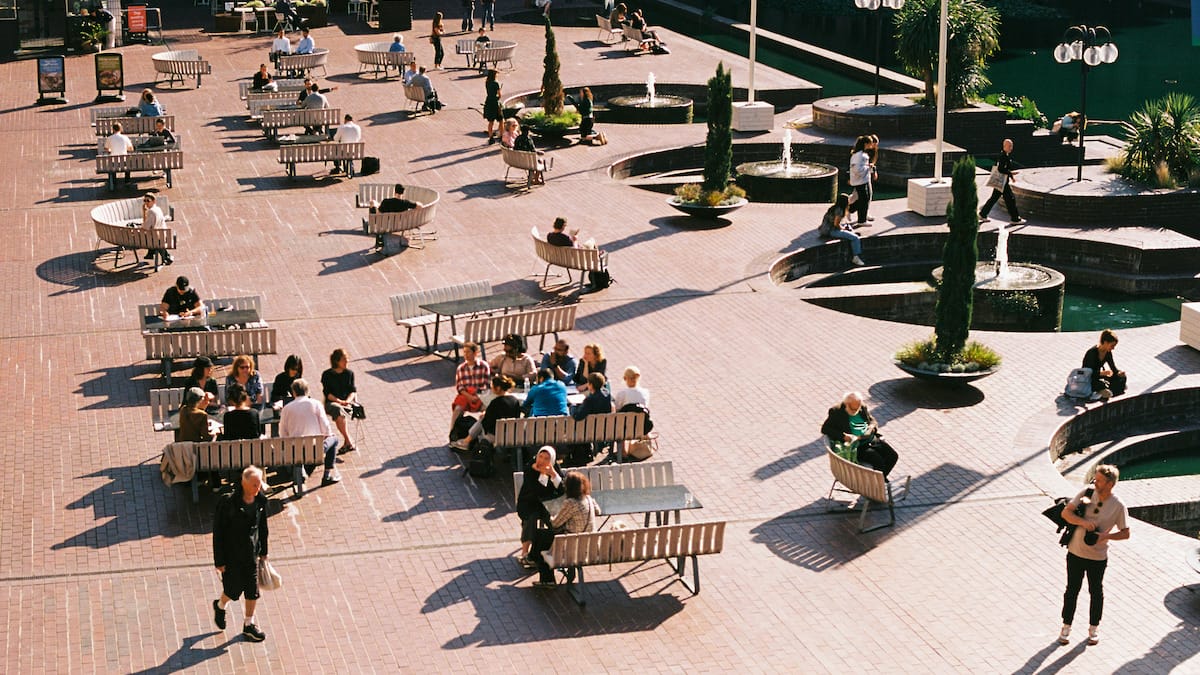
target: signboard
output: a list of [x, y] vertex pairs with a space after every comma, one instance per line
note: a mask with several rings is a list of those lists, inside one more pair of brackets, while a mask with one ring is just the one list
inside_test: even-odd
[[63, 103], [67, 102], [65, 96], [65, 58], [61, 56], [49, 56], [37, 58], [37, 67], [39, 103], [56, 100]]
[[[123, 58], [121, 53], [113, 52], [95, 54], [95, 78], [98, 95], [96, 100], [124, 100]], [[115, 91], [116, 94], [104, 95], [106, 91]]]
[[147, 15], [146, 6], [142, 5], [130, 5], [127, 9], [127, 27], [128, 33], [132, 36], [144, 36], [147, 32]]

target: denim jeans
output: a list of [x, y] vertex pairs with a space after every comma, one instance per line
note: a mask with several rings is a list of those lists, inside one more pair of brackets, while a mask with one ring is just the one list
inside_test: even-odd
[[838, 229], [833, 231], [830, 236], [833, 238], [848, 240], [850, 243], [853, 256], [860, 256], [862, 252], [861, 240], [858, 235], [850, 231]]
[[334, 466], [338, 441], [336, 436], [330, 436], [325, 439], [324, 444], [325, 455], [324, 456], [324, 468], [327, 472], [332, 470]]
[[487, 2], [485, 1], [483, 5], [483, 13], [480, 26], [488, 25], [490, 30], [495, 30], [495, 6], [494, 2]]
[[1067, 585], [1063, 599], [1062, 620], [1065, 625], [1071, 625], [1075, 614], [1077, 598], [1082, 587], [1083, 579], [1086, 574], [1090, 596], [1089, 625], [1098, 626], [1102, 617], [1104, 598], [1102, 584], [1108, 560], [1094, 560], [1082, 558], [1068, 552], [1066, 561], [1067, 567]]

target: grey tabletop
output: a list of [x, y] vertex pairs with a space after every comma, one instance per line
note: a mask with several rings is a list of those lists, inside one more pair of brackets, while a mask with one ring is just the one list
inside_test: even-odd
[[[664, 486], [607, 490], [597, 490], [591, 495], [599, 506], [603, 517], [698, 509], [704, 507], [687, 486], [677, 484]], [[552, 513], [556, 513], [561, 504], [562, 498], [546, 502], [547, 507]]]
[[150, 332], [170, 332], [204, 330], [210, 328], [221, 328], [259, 322], [260, 318], [258, 311], [253, 309], [220, 311], [196, 317], [182, 318], [170, 320], [165, 320], [157, 316], [151, 316], [145, 317], [145, 331]]
[[279, 145], [315, 144], [330, 141], [330, 137], [326, 134], [301, 134], [295, 135], [279, 136], [275, 139]]
[[516, 307], [524, 307], [536, 304], [537, 300], [524, 294], [516, 292], [505, 292], [481, 297], [425, 304], [420, 307], [431, 313], [443, 316], [456, 316]]

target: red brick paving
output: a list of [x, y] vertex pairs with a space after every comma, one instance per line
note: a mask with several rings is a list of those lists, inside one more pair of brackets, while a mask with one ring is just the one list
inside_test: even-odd
[[[186, 135], [187, 162], [169, 193], [179, 218], [179, 262], [159, 274], [97, 270], [88, 209], [110, 198], [94, 174], [87, 114], [91, 59], [68, 58], [69, 106], [35, 108], [31, 61], [3, 64], [3, 138], [10, 151], [3, 209], [3, 394], [23, 416], [6, 458], [12, 470], [0, 491], [0, 608], [5, 672], [265, 672], [526, 671], [573, 656], [583, 670], [866, 672], [1200, 671], [1196, 574], [1182, 563], [1187, 539], [1135, 522], [1132, 540], [1114, 544], [1102, 646], [1055, 646], [1064, 555], [1038, 513], [1047, 499], [1072, 489], [1030, 441], [1091, 335], [978, 334], [1006, 357], [1003, 370], [967, 392], [945, 393], [904, 377], [888, 361], [896, 345], [929, 329], [834, 314], [771, 285], [765, 270], [780, 254], [812, 243], [821, 206], [749, 205], [725, 229], [691, 230], [654, 194], [626, 188], [606, 177], [607, 163], [632, 152], [702, 142], [703, 127], [606, 127], [610, 146], [558, 148], [548, 185], [526, 194], [505, 190], [498, 154], [482, 144], [482, 79], [454, 68], [433, 74], [448, 110], [407, 120], [398, 84], [357, 80], [351, 46], [373, 38], [331, 27], [315, 31], [319, 45], [331, 48], [332, 101], [363, 121], [369, 152], [385, 159], [379, 182], [400, 180], [441, 190], [436, 243], [383, 260], [370, 255], [352, 206], [354, 181], [312, 180], [310, 165], [290, 184], [257, 130], [244, 124], [234, 82], [252, 73], [266, 45], [263, 38], [219, 36], [194, 44], [215, 66], [203, 89], [159, 90]], [[645, 373], [666, 458], [705, 504], [703, 519], [730, 519], [725, 553], [701, 559], [703, 593], [690, 598], [660, 563], [588, 570], [591, 603], [579, 611], [563, 592], [535, 592], [513, 562], [517, 526], [506, 481], [464, 481], [444, 443], [452, 366], [403, 347], [385, 298], [393, 293], [486, 276], [497, 286], [541, 293], [527, 230], [562, 214], [611, 251], [615, 287], [583, 299], [572, 343], [601, 342], [615, 370], [636, 362]], [[185, 487], [164, 488], [156, 470], [164, 436], [149, 430], [147, 391], [158, 383], [135, 329], [137, 304], [154, 301], [176, 274], [188, 274], [205, 296], [262, 294], [266, 318], [280, 330], [280, 354], [262, 359], [269, 378], [291, 351], [303, 355], [314, 380], [334, 346], [347, 346], [370, 412], [358, 453], [343, 456], [343, 483], [276, 504], [270, 548], [287, 586], [264, 599], [258, 616], [269, 640], [258, 646], [237, 638], [238, 607], [223, 635], [212, 628], [208, 604], [219, 588], [209, 561], [210, 498], [193, 507]], [[852, 517], [823, 513], [830, 480], [817, 428], [826, 408], [847, 388], [863, 389], [915, 482], [895, 528], [856, 537]], [[599, 82], [704, 81], [721, 58], [744, 80], [746, 62], [673, 34], [668, 57], [627, 57], [593, 42], [595, 28], [558, 28], [564, 80], [569, 86]], [[1197, 385], [1200, 354], [1177, 343], [1177, 324], [1125, 331], [1118, 356], [1136, 391]], [[496, 35], [520, 41], [516, 70], [502, 74], [506, 96], [538, 88], [540, 28], [505, 22]], [[881, 231], [928, 224], [894, 201], [872, 207]], [[123, 48], [131, 96], [151, 77], [148, 46]], [[424, 59], [430, 3], [422, 1], [406, 43]], [[761, 68], [759, 86], [787, 86], [787, 76]]]

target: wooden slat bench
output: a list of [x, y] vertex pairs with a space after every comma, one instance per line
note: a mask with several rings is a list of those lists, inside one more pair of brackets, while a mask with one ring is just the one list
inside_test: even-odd
[[522, 449], [550, 445], [558, 447], [570, 444], [621, 442], [637, 439], [645, 435], [644, 427], [645, 417], [642, 413], [626, 412], [590, 415], [583, 420], [577, 421], [568, 416], [530, 417], [511, 419], [501, 419], [496, 422], [494, 447], [498, 448], [514, 448], [514, 468], [519, 471], [524, 461]]
[[639, 50], [655, 42], [653, 39], [645, 37], [642, 31], [631, 27], [627, 25], [622, 25], [622, 31], [623, 37], [625, 41], [632, 43], [632, 47]]
[[261, 120], [264, 111], [282, 106], [295, 104], [298, 98], [299, 91], [279, 91], [275, 92], [253, 92], [247, 95], [246, 104], [250, 120]]
[[[578, 471], [587, 477], [593, 492], [608, 490], [665, 486], [674, 484], [672, 463], [668, 461], [659, 461], [628, 464], [612, 464], [569, 468], [568, 471]], [[524, 472], [517, 471], [513, 473], [514, 489], [514, 503], [518, 499], [523, 482]]]
[[1181, 342], [1190, 346], [1195, 349], [1200, 350], [1200, 302], [1192, 302], [1181, 304], [1180, 337]]
[[390, 301], [393, 318], [396, 324], [407, 328], [406, 345], [412, 346], [411, 337], [413, 329], [418, 327], [423, 331], [426, 351], [430, 351], [437, 346], [430, 344], [428, 328], [439, 320], [438, 315], [430, 314], [421, 308], [422, 305], [487, 296], [493, 294], [490, 280], [477, 280], [451, 286], [420, 290], [391, 296]]
[[[182, 407], [184, 395], [187, 389], [183, 387], [172, 387], [170, 388], [151, 389], [149, 395], [153, 430], [156, 432], [177, 430], [177, 424], [171, 419], [171, 415]], [[224, 382], [218, 382], [218, 401], [224, 404], [226, 397], [226, 390]]]
[[173, 360], [179, 358], [234, 356], [244, 354], [254, 356], [256, 363], [261, 355], [277, 353], [275, 328], [260, 327], [255, 328], [153, 333], [143, 333], [147, 360], [161, 360], [164, 379], [170, 379]]
[[464, 56], [466, 60], [467, 67], [470, 68], [476, 67], [475, 58], [474, 58], [480, 43], [476, 42], [475, 38], [461, 38], [456, 41], [455, 48], [455, 53]]
[[[298, 495], [304, 493], [303, 466], [323, 463], [324, 457], [324, 436], [306, 436], [302, 437], [268, 438], [247, 440], [201, 442], [178, 442], [190, 446], [196, 457], [195, 472], [230, 471], [240, 471], [250, 465], [276, 468], [293, 467], [293, 491]], [[199, 476], [192, 479], [192, 494], [194, 503], [199, 501]]]
[[[550, 551], [555, 568], [563, 569], [568, 591], [577, 604], [584, 605], [584, 566], [665, 560], [676, 574], [676, 578], [694, 595], [701, 591], [697, 556], [720, 553], [723, 549], [723, 539], [726, 523], [722, 521], [586, 533], [556, 535]], [[686, 562], [690, 557], [692, 564], [692, 579], [690, 583], [686, 576]]]
[[621, 28], [613, 28], [609, 18], [600, 15], [596, 15], [596, 19], [598, 28], [598, 38], [607, 43], [615, 42], [619, 39], [623, 39], [623, 32]]
[[425, 96], [424, 89], [418, 85], [404, 85], [403, 87], [406, 100], [413, 105], [410, 112], [417, 112], [421, 107], [425, 105]]
[[539, 154], [533, 151], [522, 151], [501, 147], [502, 157], [506, 167], [505, 180], [507, 184], [509, 173], [513, 167], [528, 172], [525, 186], [528, 190], [533, 184], [533, 171], [548, 172], [553, 166], [553, 157]]
[[[122, 118], [126, 117], [131, 108], [136, 108], [136, 106], [121, 105], [123, 106], [98, 106], [89, 109], [90, 115], [90, 124], [94, 127], [103, 127], [108, 130], [107, 133], [111, 133], [111, 121], [120, 121], [113, 118]], [[97, 134], [101, 133], [97, 130]]]
[[498, 69], [500, 61], [507, 61], [510, 69], [514, 67], [513, 60], [517, 44], [513, 43], [503, 44], [496, 44], [501, 41], [495, 41], [476, 50], [473, 56], [474, 66], [484, 71], [490, 67]]
[[[837, 455], [831, 447], [826, 449], [834, 481], [826, 501], [831, 503], [827, 508], [827, 512], [837, 511], [832, 499], [834, 491], [856, 494], [864, 498], [862, 506], [858, 532], [862, 533], [892, 526], [895, 522], [894, 505], [895, 501], [902, 501], [907, 497], [911, 476], [902, 477], [903, 485], [894, 492], [891, 483], [886, 480], [883, 473], [870, 467], [857, 464]], [[889, 510], [889, 522], [868, 529], [864, 529], [866, 517], [872, 503], [879, 503], [887, 506]]]
[[[377, 213], [369, 213], [366, 222], [366, 233], [372, 235], [396, 235], [386, 238], [382, 252], [386, 254], [394, 253], [403, 248], [410, 246], [417, 249], [424, 248], [424, 241], [435, 239], [436, 231], [421, 229], [433, 221], [440, 196], [438, 192], [429, 188], [413, 186], [405, 186], [404, 198], [418, 204], [418, 207], [401, 212]], [[422, 244], [403, 243], [401, 235], [406, 232], [413, 232]]]
[[323, 75], [326, 71], [326, 63], [330, 52], [326, 49], [316, 49], [312, 54], [294, 54], [280, 55], [276, 63], [277, 72], [281, 75], [289, 73], [298, 73], [307, 75], [317, 68], [322, 70]]
[[454, 343], [461, 345], [467, 342], [474, 342], [478, 344], [483, 355], [484, 345], [488, 342], [497, 342], [511, 334], [519, 334], [524, 337], [541, 336], [539, 350], [543, 349], [546, 335], [552, 334], [557, 342], [559, 332], [574, 330], [577, 304], [567, 305], [485, 317], [474, 318], [467, 320], [463, 334], [452, 336]]
[[[158, 250], [175, 250], [177, 246], [177, 237], [171, 228], [157, 228], [153, 230], [141, 229], [142, 213], [142, 197], [104, 203], [92, 209], [91, 216], [99, 241], [115, 245], [113, 268], [117, 268], [124, 251], [129, 250], [133, 252], [134, 265], [142, 264], [137, 255], [137, 249]], [[173, 212], [168, 203], [166, 195], [158, 194], [157, 202], [169, 221], [173, 220]], [[157, 254], [153, 260], [155, 272], [159, 269], [160, 259]], [[99, 259], [105, 254], [99, 251], [95, 260]], [[136, 223], [136, 227], [131, 227], [130, 223]]]
[[531, 230], [531, 235], [535, 248], [535, 253], [542, 261], [547, 262], [543, 279], [543, 285], [547, 282], [549, 271], [552, 266], [561, 267], [567, 270], [568, 283], [572, 282], [570, 270], [581, 270], [580, 281], [580, 290], [583, 290], [587, 277], [583, 272], [602, 271], [607, 270], [607, 257], [600, 249], [568, 246], [556, 246], [548, 243], [535, 225]]
[[402, 75], [404, 67], [415, 60], [415, 54], [411, 52], [390, 52], [391, 42], [360, 43], [354, 47], [359, 65], [359, 74], [369, 68], [377, 75], [382, 71], [384, 78], [388, 77], [388, 70], [395, 67], [397, 76]]
[[101, 117], [95, 127], [95, 136], [100, 137], [107, 137], [113, 133], [112, 123], [118, 123], [122, 124], [122, 133], [129, 135], [148, 134], [155, 131], [155, 121], [159, 119], [163, 120], [167, 129], [174, 130], [175, 126], [175, 119], [173, 115], [151, 116], [123, 116]]
[[369, 208], [372, 201], [378, 203], [383, 201], [383, 199], [394, 196], [394, 183], [359, 183], [355, 201], [355, 208]]
[[[261, 296], [239, 296], [224, 298], [211, 298], [202, 300], [201, 307], [207, 312], [217, 312], [231, 310], [252, 310], [259, 314], [260, 319], [259, 323], [247, 325], [248, 328], [266, 327], [266, 323], [262, 318], [262, 305]], [[153, 304], [142, 304], [137, 307], [140, 319], [140, 326], [143, 333], [148, 333], [147, 318], [158, 315], [160, 306], [157, 302]]]
[[280, 129], [292, 127], [313, 127], [320, 128], [322, 133], [328, 133], [329, 127], [341, 124], [342, 120], [342, 111], [338, 108], [316, 108], [312, 109], [274, 110], [267, 109], [262, 111], [261, 125], [264, 132], [267, 136], [273, 138], [277, 136]]
[[275, 91], [257, 91], [253, 90], [253, 81], [247, 81], [239, 82], [239, 98], [246, 101], [251, 95], [258, 94], [281, 93], [291, 93], [293, 100], [303, 88], [304, 83], [302, 78], [275, 78], [272, 80], [276, 87]]
[[[287, 175], [294, 180], [296, 174], [296, 164], [304, 163], [356, 160], [362, 160], [365, 155], [365, 146], [364, 142], [347, 143], [326, 142], [322, 143], [289, 145], [280, 147], [279, 163], [286, 165]], [[347, 164], [347, 176], [353, 178], [353, 162]]]
[[151, 56], [156, 74], [155, 84], [161, 81], [163, 74], [167, 76], [166, 82], [171, 83], [177, 81], [182, 85], [185, 77], [194, 77], [197, 89], [201, 87], [203, 75], [211, 74], [212, 70], [209, 62], [203, 60], [195, 49], [161, 52]]
[[164, 171], [167, 188], [173, 187], [173, 170], [183, 168], [183, 150], [165, 150], [151, 152], [137, 152], [124, 155], [99, 155], [96, 159], [96, 174], [107, 174], [107, 185], [110, 192], [116, 190], [116, 177], [118, 173], [129, 174], [133, 172], [153, 172]]

